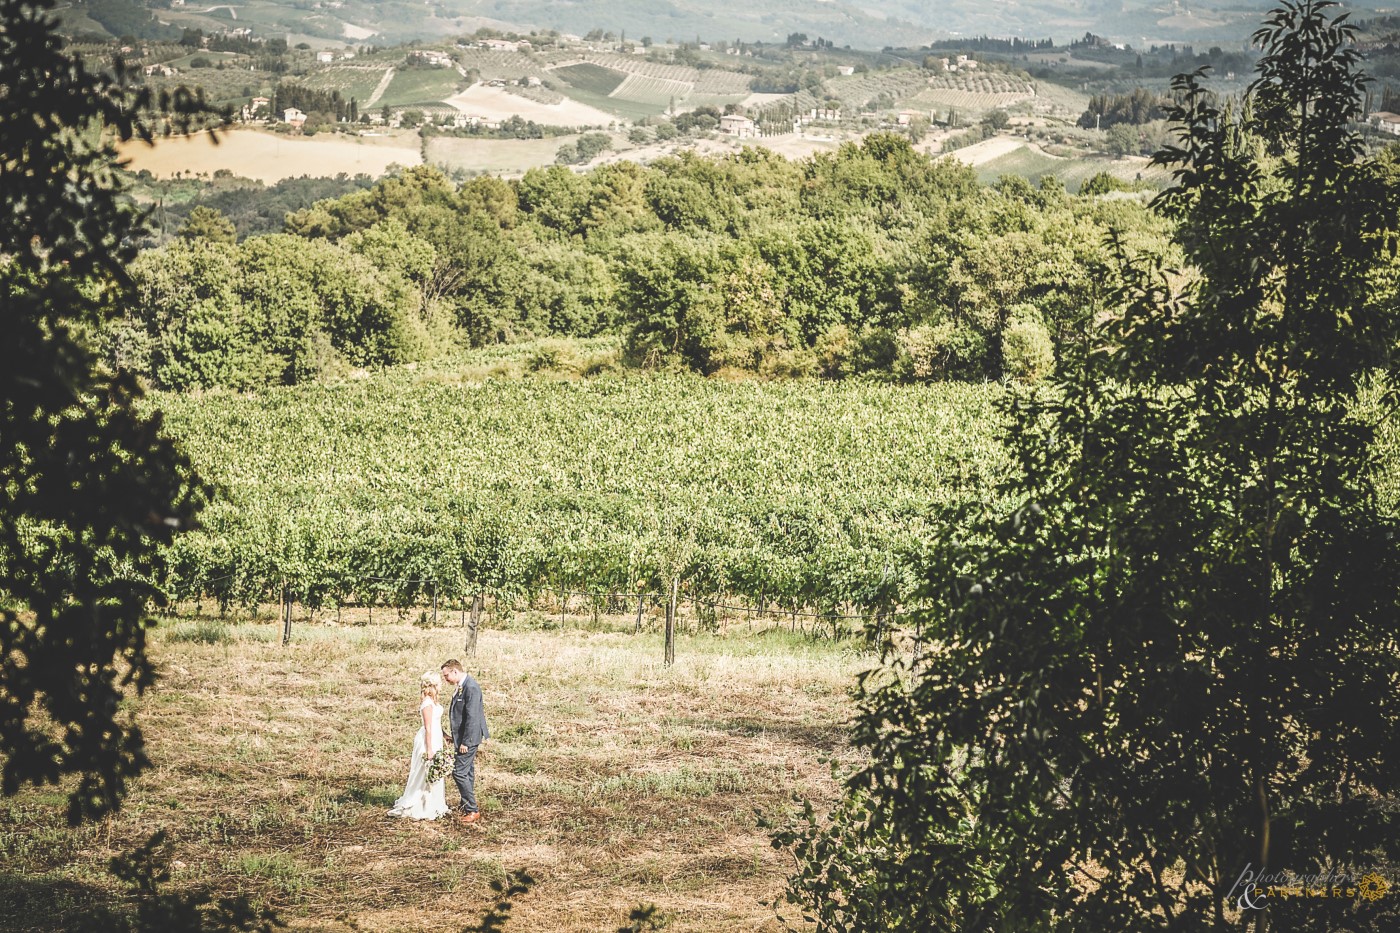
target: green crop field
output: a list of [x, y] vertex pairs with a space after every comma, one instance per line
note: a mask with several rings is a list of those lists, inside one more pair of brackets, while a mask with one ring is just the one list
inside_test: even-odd
[[382, 97], [374, 105], [398, 107], [440, 102], [454, 95], [462, 82], [461, 76], [453, 68], [427, 68], [423, 69], [401, 69], [397, 71]]
[[1167, 187], [1171, 179], [1169, 170], [1159, 166], [1149, 166], [1145, 159], [1127, 159], [1115, 160], [1102, 157], [1058, 158], [1029, 147], [1023, 147], [981, 164], [976, 169], [979, 179], [988, 184], [1005, 175], [1017, 175], [1037, 183], [1044, 177], [1051, 176], [1058, 178], [1070, 192], [1077, 192], [1085, 181], [1102, 172], [1126, 182], [1142, 181], [1157, 188]]
[[551, 73], [566, 82], [572, 87], [590, 94], [605, 96], [611, 93], [624, 81], [627, 76], [614, 70], [586, 62], [554, 69]]
[[239, 602], [262, 598], [285, 579], [309, 605], [372, 600], [408, 605], [429, 590], [457, 599], [479, 592], [521, 604], [560, 586], [596, 592], [631, 592], [676, 574], [689, 594], [806, 607], [869, 609], [901, 589], [887, 565], [902, 566], [935, 521], [938, 508], [985, 494], [1004, 466], [991, 405], [1000, 390], [960, 384], [921, 388], [823, 382], [725, 383], [695, 377], [631, 375], [570, 381], [539, 377], [502, 381], [454, 372], [401, 369], [343, 383], [272, 391], [257, 395], [160, 396], [168, 427], [189, 450], [199, 470], [225, 491], [206, 514], [203, 529], [180, 539], [171, 554], [177, 592]]

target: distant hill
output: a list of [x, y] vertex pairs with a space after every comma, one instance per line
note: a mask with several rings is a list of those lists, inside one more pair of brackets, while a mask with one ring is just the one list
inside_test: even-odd
[[[740, 0], [578, 0], [564, 5], [550, 0], [445, 0], [445, 6], [456, 14], [488, 17], [582, 34], [592, 29], [625, 30], [629, 38], [693, 40], [697, 35], [705, 39], [783, 41], [795, 31], [862, 49], [918, 45], [937, 38], [982, 35], [1055, 39], [1058, 44], [1092, 32], [1118, 42], [1141, 46], [1171, 42], [1244, 42], [1259, 25], [1263, 13], [1277, 5], [1276, 0], [956, 0], [832, 0], [768, 0], [760, 5]], [[1369, 3], [1350, 4], [1354, 17], [1370, 16], [1374, 7]]]
[[[461, 35], [484, 25], [505, 29], [553, 29], [580, 35], [601, 29], [637, 42], [648, 36], [658, 43], [733, 40], [782, 44], [794, 33], [856, 49], [913, 48], [935, 41], [983, 36], [1053, 40], [1060, 46], [1091, 32], [1115, 43], [1142, 48], [1170, 43], [1210, 44], [1239, 49], [1277, 0], [910, 0], [740, 0], [495, 0], [436, 0], [427, 4], [411, 0], [261, 0], [220, 5], [176, 0], [75, 0], [62, 14], [72, 32], [157, 38], [186, 26], [211, 31], [248, 25], [258, 35], [318, 44], [365, 42], [383, 45]], [[1378, 13], [1370, 3], [1348, 5], [1354, 18], [1365, 19]]]

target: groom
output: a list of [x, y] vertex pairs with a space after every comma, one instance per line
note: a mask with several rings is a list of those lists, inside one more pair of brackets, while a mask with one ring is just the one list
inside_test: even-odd
[[475, 759], [478, 747], [490, 735], [484, 715], [481, 689], [476, 680], [468, 674], [456, 659], [444, 663], [441, 669], [443, 678], [457, 689], [449, 707], [449, 719], [451, 739], [456, 751], [453, 767], [453, 778], [461, 796], [458, 820], [465, 825], [479, 822], [481, 816], [474, 793]]

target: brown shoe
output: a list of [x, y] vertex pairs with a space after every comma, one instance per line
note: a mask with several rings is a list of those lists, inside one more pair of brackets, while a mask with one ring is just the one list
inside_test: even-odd
[[463, 813], [458, 816], [458, 821], [465, 825], [473, 824], [479, 821], [481, 817], [480, 811], [472, 811], [474, 812]]

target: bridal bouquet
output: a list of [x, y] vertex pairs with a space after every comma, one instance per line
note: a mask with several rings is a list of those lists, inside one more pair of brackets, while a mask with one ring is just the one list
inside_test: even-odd
[[429, 764], [426, 776], [426, 784], [432, 784], [442, 779], [452, 770], [454, 757], [453, 752], [445, 746], [434, 755]]

